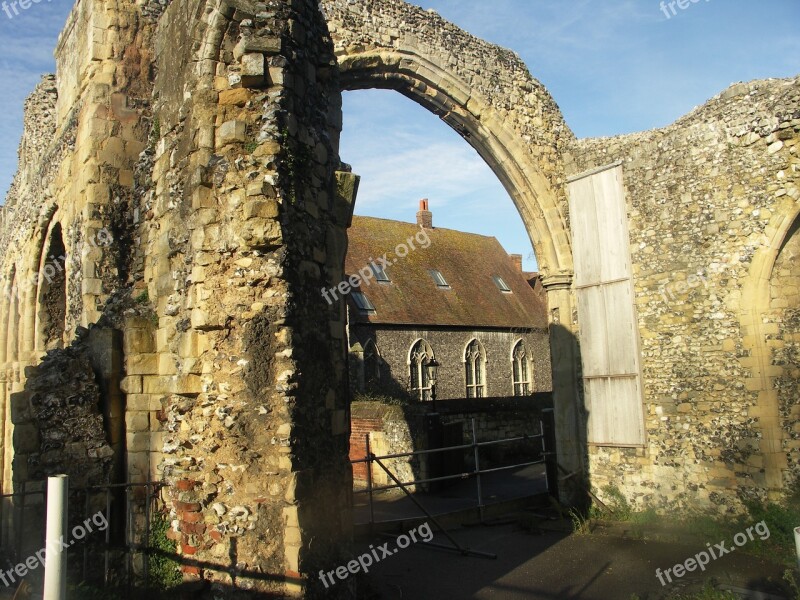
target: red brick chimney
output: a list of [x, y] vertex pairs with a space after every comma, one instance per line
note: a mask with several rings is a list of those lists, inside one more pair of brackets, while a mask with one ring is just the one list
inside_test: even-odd
[[432, 229], [432, 214], [429, 210], [428, 203], [428, 199], [421, 199], [420, 202], [420, 210], [416, 213], [418, 227], [419, 226], [426, 229]]
[[510, 254], [509, 256], [512, 261], [520, 272], [524, 271], [523, 270], [522, 263], [522, 258], [523, 258], [521, 254]]

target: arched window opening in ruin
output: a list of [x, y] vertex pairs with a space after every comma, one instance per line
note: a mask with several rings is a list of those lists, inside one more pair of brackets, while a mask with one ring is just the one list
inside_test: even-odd
[[39, 264], [38, 331], [44, 350], [63, 347], [66, 317], [66, 251], [63, 239], [61, 225], [57, 223], [52, 229], [46, 251]]
[[377, 387], [380, 383], [380, 364], [381, 358], [374, 340], [368, 340], [365, 345], [364, 352], [364, 381], [366, 390], [371, 390]]
[[770, 387], [777, 392], [778, 425], [781, 431], [776, 431], [771, 435], [781, 440], [777, 456], [769, 461], [782, 466], [780, 473], [774, 473], [774, 486], [792, 489], [800, 480], [800, 441], [796, 432], [800, 431], [800, 346], [800, 216], [788, 231], [777, 256], [769, 282], [769, 303], [762, 316], [762, 343], [769, 348], [767, 360], [773, 378]]
[[16, 272], [16, 268], [12, 267], [8, 280], [9, 282], [6, 292], [6, 297], [8, 304], [8, 313], [5, 325], [6, 329], [6, 361], [11, 362], [16, 360], [18, 356], [19, 338], [19, 325], [20, 321], [19, 308], [19, 296], [21, 292], [20, 284], [17, 280]]

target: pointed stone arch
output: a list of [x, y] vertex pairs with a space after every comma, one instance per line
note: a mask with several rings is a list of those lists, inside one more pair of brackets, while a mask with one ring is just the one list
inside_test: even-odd
[[40, 275], [36, 292], [37, 309], [35, 315], [35, 349], [40, 350], [46, 350], [63, 347], [66, 324], [66, 312], [67, 308], [66, 295], [66, 250], [61, 222], [54, 222], [49, 229], [37, 269]]
[[771, 286], [776, 265], [785, 246], [798, 232], [800, 221], [800, 202], [787, 197], [784, 202], [777, 206], [764, 235], [763, 244], [755, 253], [748, 276], [742, 288], [742, 294], [740, 318], [743, 350], [741, 361], [743, 367], [749, 370], [750, 376], [745, 382], [748, 389], [756, 395], [755, 403], [749, 410], [749, 416], [758, 419], [761, 431], [760, 450], [763, 458], [764, 482], [766, 489], [777, 492], [787, 484], [789, 469], [787, 448], [784, 442], [789, 438], [781, 414], [779, 393], [774, 384], [783, 371], [781, 367], [773, 364], [773, 353], [768, 338], [777, 334], [773, 323], [768, 323], [765, 318], [770, 309], [771, 301]]
[[[584, 435], [577, 407], [580, 395], [577, 386], [579, 358], [575, 334], [577, 328], [572, 287], [573, 263], [563, 161], [564, 151], [576, 141], [553, 98], [515, 53], [472, 36], [433, 12], [395, 0], [321, 0], [320, 5], [328, 24], [339, 69], [339, 84], [342, 91], [374, 88], [396, 90], [439, 117], [465, 139], [487, 163], [510, 195], [521, 217], [536, 254], [547, 295], [550, 320], [553, 383], [559, 458], [563, 467], [573, 473], [584, 470]], [[331, 136], [336, 138], [342, 126], [341, 113], [331, 116]]]
[[396, 53], [361, 54], [339, 58], [341, 62], [343, 90], [380, 89], [394, 89], [436, 115], [457, 132], [475, 149], [496, 175], [512, 199], [522, 219], [536, 252], [541, 271], [546, 274], [557, 272], [572, 272], [572, 260], [564, 218], [556, 202], [556, 193], [530, 160], [522, 139], [503, 125], [501, 117], [489, 104], [454, 94], [460, 85], [451, 75], [415, 56]]
[[[324, 0], [322, 4], [336, 49], [342, 90], [388, 89], [397, 91], [436, 115], [463, 137], [487, 163], [510, 195], [525, 225], [544, 275], [571, 274], [573, 267], [564, 199], [562, 167], [553, 152], [558, 145], [574, 139], [557, 106], [543, 86], [531, 76], [524, 64], [515, 54], [470, 35], [431, 13], [404, 3]], [[399, 33], [404, 23], [413, 23], [413, 31]], [[424, 34], [424, 46], [419, 43]]]

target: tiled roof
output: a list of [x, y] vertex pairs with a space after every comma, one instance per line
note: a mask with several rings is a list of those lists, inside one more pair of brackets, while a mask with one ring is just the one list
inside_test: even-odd
[[[543, 328], [547, 326], [546, 306], [495, 238], [440, 228], [422, 230], [415, 224], [377, 218], [354, 216], [348, 235], [349, 244], [345, 265], [346, 276], [354, 275], [386, 253], [389, 264], [385, 270], [391, 283], [378, 283], [374, 278], [357, 290], [365, 294], [375, 308], [375, 313], [365, 314], [359, 310], [349, 297], [351, 312], [356, 322], [390, 324], [512, 328]], [[408, 244], [409, 237], [417, 247], [402, 259], [395, 254], [399, 244]], [[429, 272], [431, 268], [440, 271], [449, 285], [450, 289], [440, 289]], [[493, 276], [500, 276], [512, 293], [503, 293], [494, 282]]]

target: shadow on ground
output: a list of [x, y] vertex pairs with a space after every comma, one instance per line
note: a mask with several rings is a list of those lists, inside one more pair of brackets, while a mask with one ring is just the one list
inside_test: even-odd
[[[384, 559], [373, 567], [365, 584], [383, 600], [413, 599], [418, 600], [617, 600], [630, 600], [635, 593], [641, 600], [660, 600], [678, 592], [698, 589], [712, 577], [722, 584], [788, 597], [787, 591], [780, 583], [785, 566], [744, 554], [731, 553], [708, 565], [704, 573], [694, 572], [663, 586], [656, 576], [656, 568], [665, 569], [682, 562], [704, 549], [704, 545], [632, 540], [590, 534], [580, 535], [544, 530], [529, 532], [506, 520], [504, 525], [492, 526], [480, 525], [460, 528], [451, 533], [459, 543], [472, 549], [497, 554], [496, 560], [466, 556], [415, 544]], [[389, 540], [391, 549], [396, 546], [393, 540], [377, 537], [358, 545], [360, 553]], [[447, 543], [445, 536], [437, 533], [434, 542]]]

